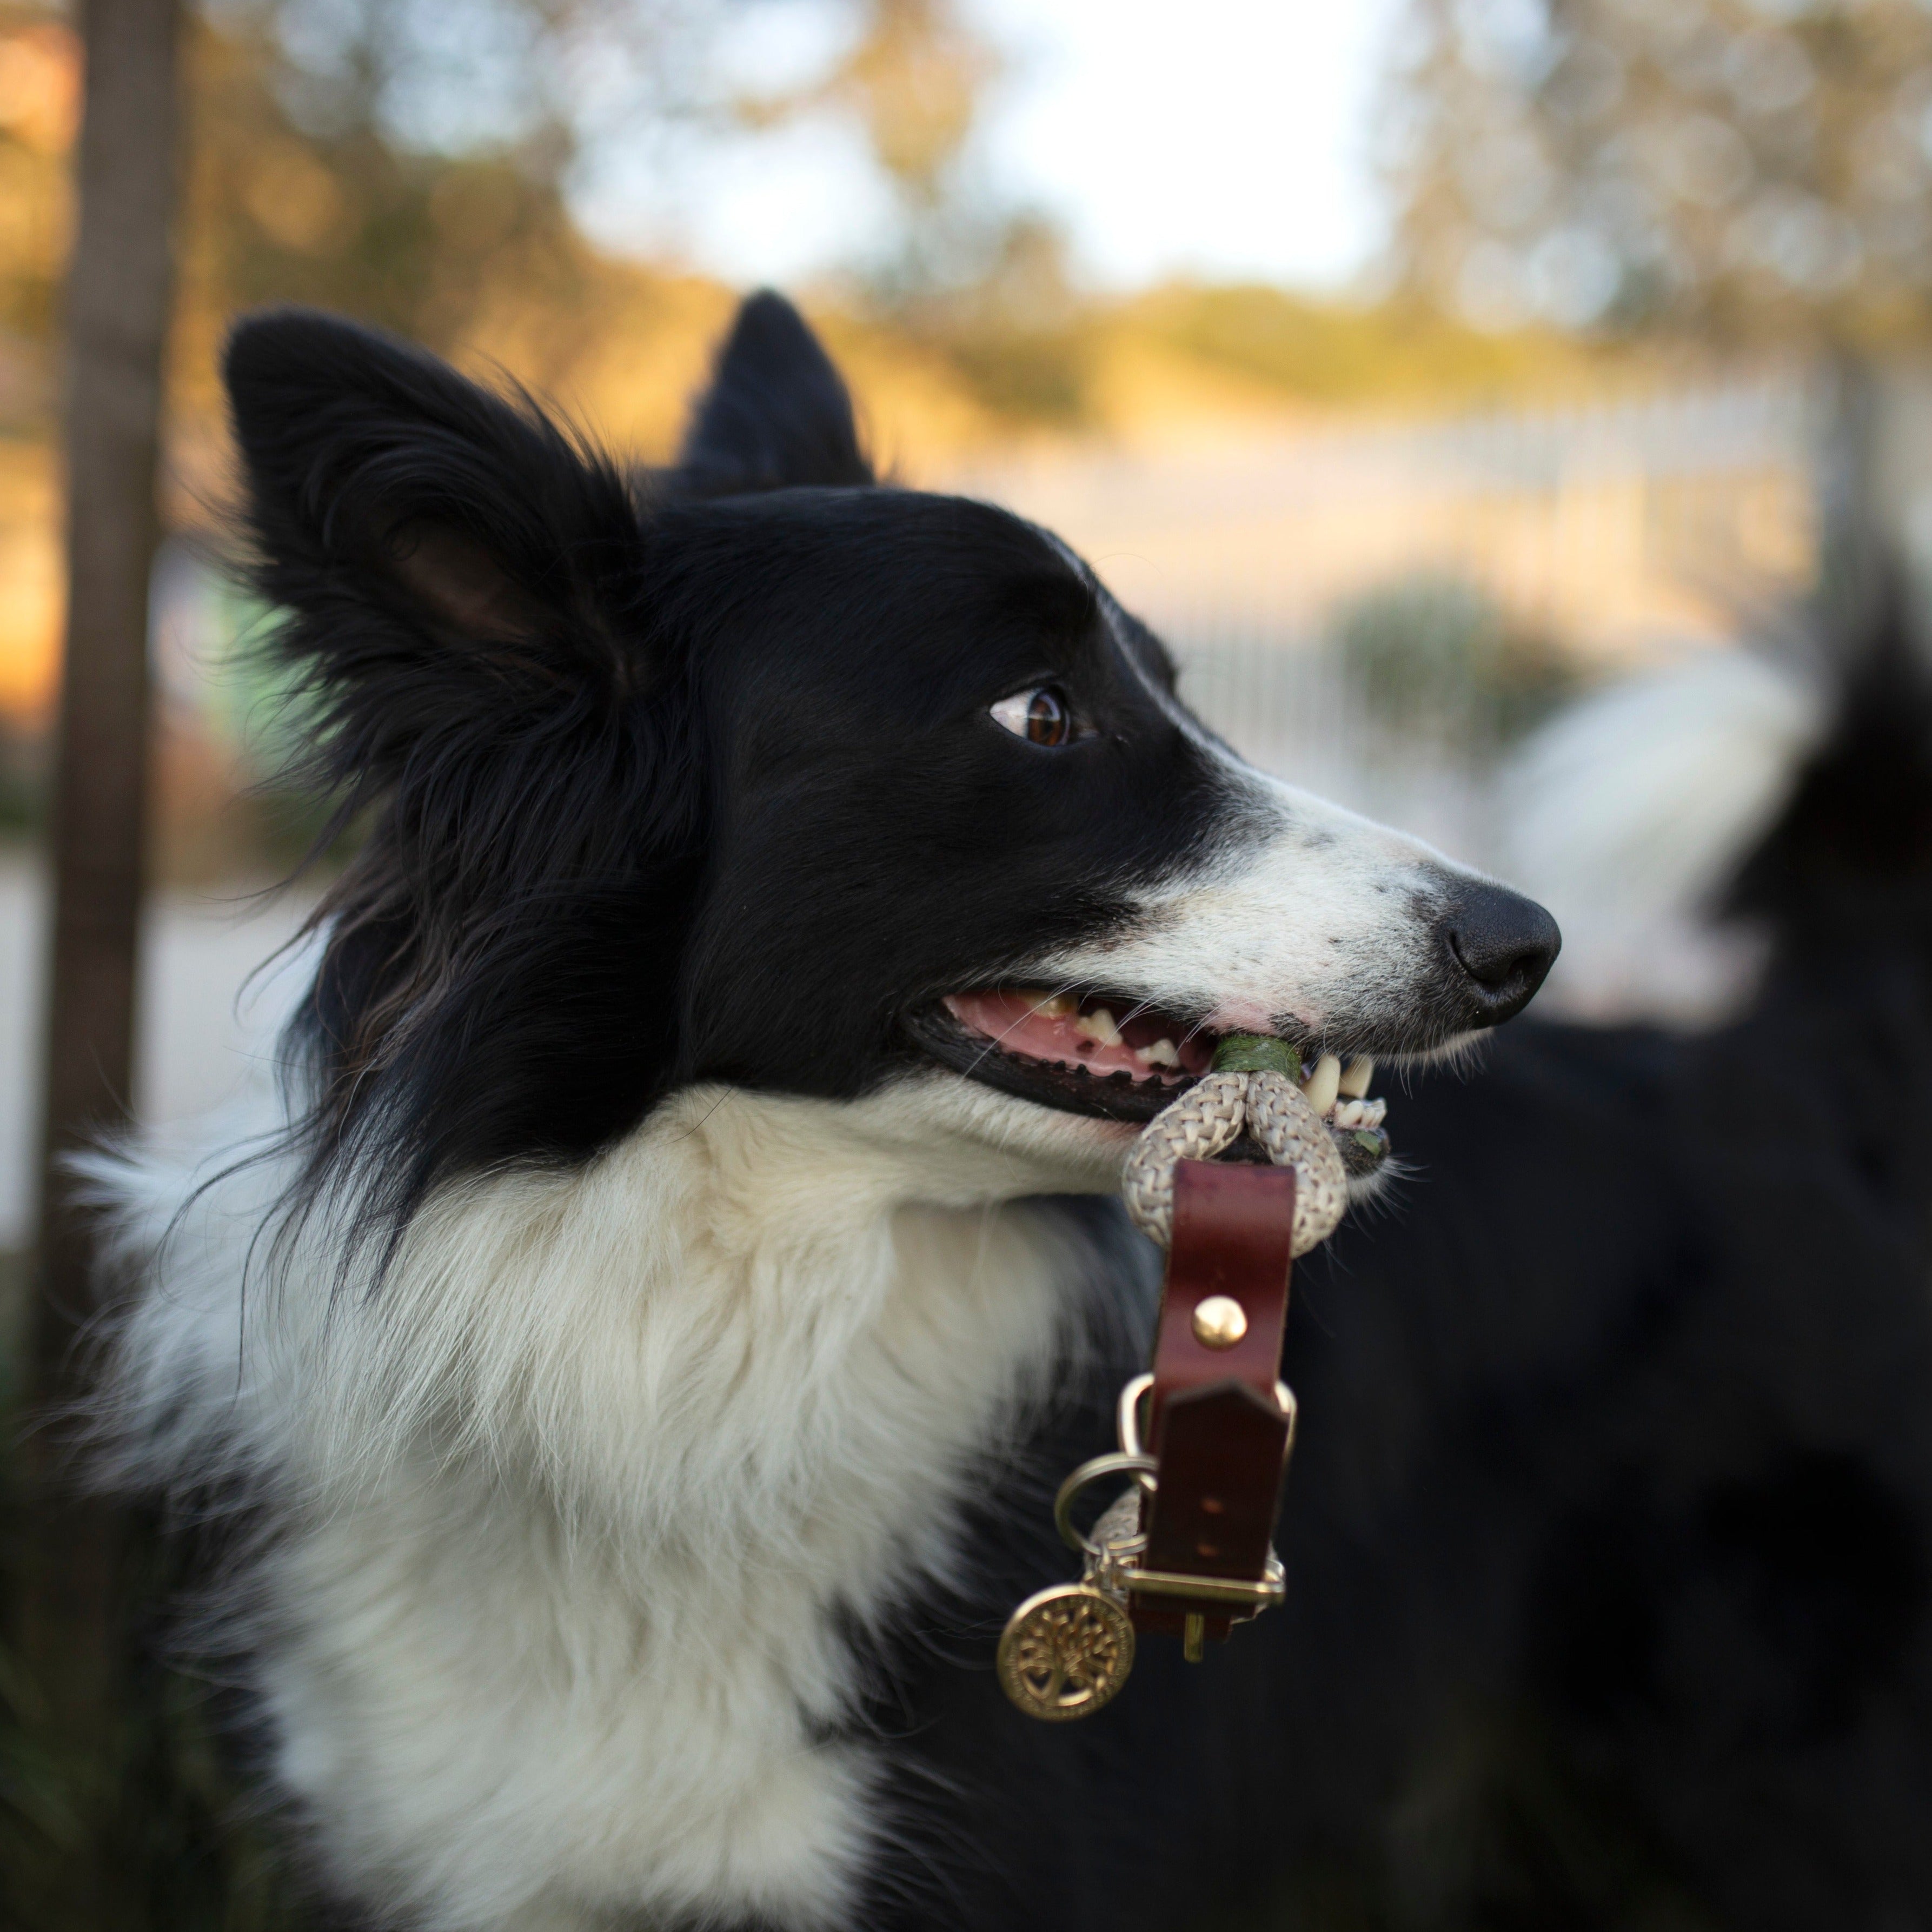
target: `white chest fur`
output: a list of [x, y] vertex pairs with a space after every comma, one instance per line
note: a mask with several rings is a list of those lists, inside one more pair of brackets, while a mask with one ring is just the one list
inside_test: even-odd
[[[714, 1091], [687, 1094], [583, 1173], [502, 1176], [444, 1195], [425, 1210], [379, 1295], [335, 1293], [321, 1252], [242, 1293], [248, 1205], [216, 1191], [193, 1210], [126, 1333], [122, 1391], [135, 1430], [146, 1416], [184, 1480], [206, 1477], [217, 1455], [245, 1462], [290, 1511], [258, 1577], [253, 1617], [286, 1784], [307, 1803], [328, 1863], [358, 1890], [405, 1901], [430, 1927], [592, 1926], [625, 1910], [758, 1915], [778, 1924], [837, 1924], [868, 1850], [873, 1765], [864, 1746], [821, 1742], [856, 1691], [838, 1620], [876, 1618], [920, 1577], [946, 1573], [962, 1486], [1053, 1365], [1081, 1273], [1052, 1215], [1003, 1198], [1106, 1174], [1088, 1142], [1054, 1158], [917, 1127], [916, 1094], [846, 1107]], [[182, 1192], [152, 1162], [117, 1184], [131, 1240]]]

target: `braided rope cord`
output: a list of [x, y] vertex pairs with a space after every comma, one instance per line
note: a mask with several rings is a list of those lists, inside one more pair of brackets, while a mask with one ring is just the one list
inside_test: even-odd
[[1183, 1159], [1211, 1160], [1248, 1132], [1275, 1165], [1294, 1166], [1298, 1179], [1291, 1252], [1299, 1258], [1328, 1238], [1339, 1223], [1348, 1200], [1346, 1168], [1331, 1133], [1294, 1081], [1280, 1072], [1219, 1071], [1207, 1074], [1148, 1124], [1133, 1145], [1123, 1172], [1123, 1198], [1135, 1224], [1164, 1249], [1171, 1244], [1175, 1162]]

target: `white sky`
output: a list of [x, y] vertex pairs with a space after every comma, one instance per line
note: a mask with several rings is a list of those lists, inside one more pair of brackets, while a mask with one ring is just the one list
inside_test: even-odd
[[[1180, 272], [1330, 288], [1346, 282], [1375, 255], [1384, 231], [1369, 152], [1378, 73], [1399, 0], [968, 0], [973, 12], [1013, 62], [982, 124], [974, 162], [1009, 198], [1046, 208], [1067, 227], [1082, 272], [1102, 284], [1126, 287]], [[668, 248], [735, 282], [797, 281], [857, 256], [889, 226], [890, 205], [854, 128], [821, 119], [764, 136], [693, 145], [668, 172], [662, 154], [613, 153], [584, 189], [580, 212], [602, 238], [650, 252]], [[836, 44], [840, 15], [818, 0], [766, 0], [748, 9], [726, 56], [740, 83], [774, 85], [814, 70]]]

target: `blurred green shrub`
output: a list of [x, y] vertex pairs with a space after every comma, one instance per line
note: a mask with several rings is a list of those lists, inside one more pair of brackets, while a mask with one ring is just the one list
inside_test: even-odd
[[38, 830], [42, 819], [44, 784], [44, 745], [0, 716], [0, 838], [26, 835]]
[[[218, 1678], [174, 1664], [167, 1653], [166, 1618], [205, 1577], [184, 1538], [163, 1539], [157, 1520], [136, 1510], [125, 1516], [119, 1596], [126, 1643], [113, 1764], [85, 1762], [48, 1730], [44, 1708], [17, 1653], [11, 1616], [0, 1618], [0, 1932], [74, 1932], [50, 1882], [56, 1865], [71, 1856], [103, 1775], [112, 1786], [111, 1886], [116, 1920], [132, 1932], [316, 1932], [322, 1920], [294, 1859], [274, 1828], [248, 1768], [219, 1736], [225, 1693]], [[18, 1456], [22, 1436], [20, 1334], [27, 1283], [27, 1256], [0, 1250], [0, 1604], [16, 1603], [32, 1559]]]
[[[228, 573], [217, 558], [202, 557], [195, 568], [192, 609], [194, 676], [176, 694], [190, 734], [199, 734], [223, 768], [216, 798], [194, 800], [191, 786], [177, 778], [170, 800], [164, 770], [163, 857], [176, 874], [263, 868], [283, 877], [315, 857], [342, 862], [359, 842], [361, 828], [331, 840], [334, 814], [332, 801], [303, 785], [302, 760], [314, 750], [322, 728], [319, 703], [271, 648], [280, 615]], [[213, 810], [223, 819], [219, 837], [194, 821]], [[207, 848], [202, 866], [192, 862], [195, 849]], [[232, 788], [240, 794], [232, 800], [220, 796]]]
[[1576, 665], [1552, 638], [1514, 621], [1492, 597], [1466, 581], [1450, 577], [1422, 574], [1370, 590], [1342, 608], [1334, 628], [1346, 675], [1373, 721], [1394, 734], [1432, 740], [1480, 756], [1522, 736], [1575, 693], [1581, 682]]

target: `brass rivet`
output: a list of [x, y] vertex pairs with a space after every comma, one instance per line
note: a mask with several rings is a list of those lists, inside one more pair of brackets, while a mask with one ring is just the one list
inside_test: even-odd
[[1233, 1347], [1245, 1336], [1248, 1321], [1241, 1304], [1231, 1297], [1217, 1294], [1204, 1298], [1195, 1308], [1191, 1322], [1195, 1338], [1204, 1347], [1219, 1351]]

